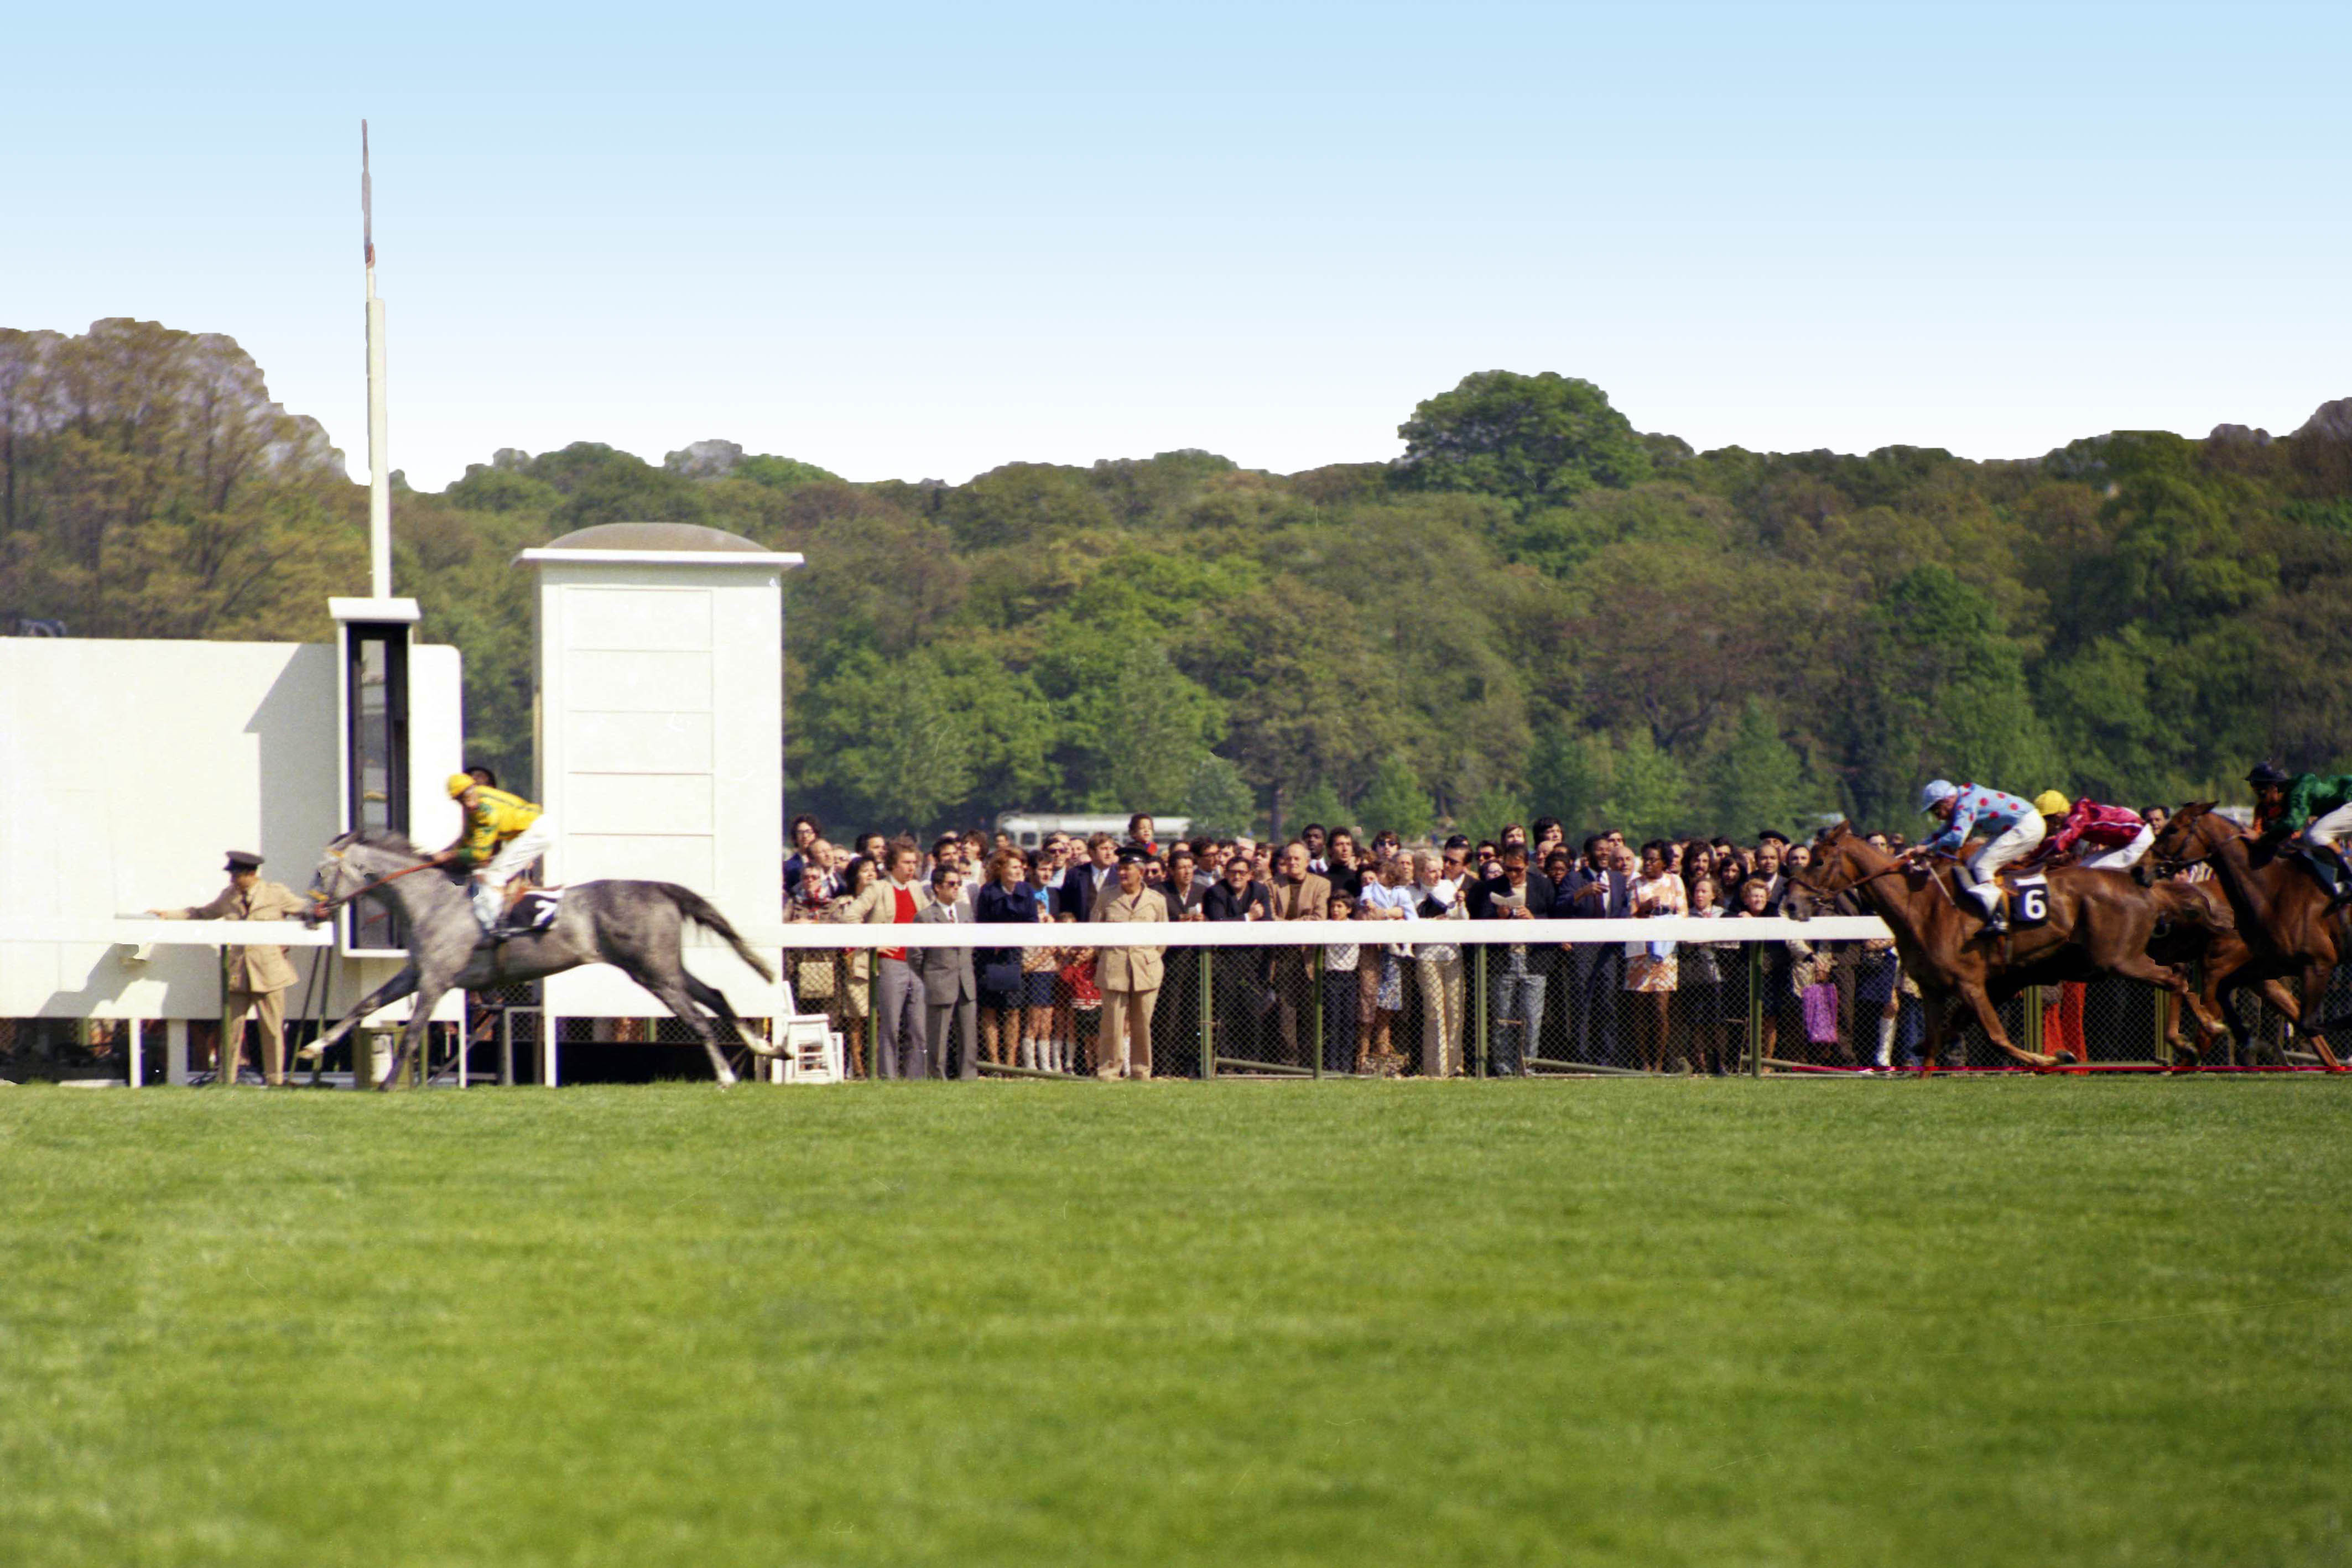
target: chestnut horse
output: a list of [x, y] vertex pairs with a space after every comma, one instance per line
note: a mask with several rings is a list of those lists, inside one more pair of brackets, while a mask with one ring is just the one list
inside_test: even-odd
[[[1999, 1007], [2031, 986], [2084, 979], [2108, 973], [2145, 981], [2179, 998], [2184, 1012], [2197, 1008], [2180, 971], [2150, 956], [2147, 950], [2160, 922], [2227, 929], [2227, 913], [2192, 888], [2169, 883], [2144, 888], [2127, 873], [2063, 866], [2049, 873], [2047, 922], [2001, 937], [1984, 936], [1982, 916], [1955, 901], [1950, 871], [1926, 868], [1877, 849], [1842, 821], [1822, 831], [1814, 841], [1812, 865], [1791, 875], [1787, 913], [1798, 919], [1848, 890], [1891, 928], [1904, 967], [1920, 988], [1927, 1009], [1928, 1062], [1939, 1062], [1958, 1009], [1969, 1007], [1992, 1043], [2016, 1060], [2038, 1067], [2051, 1066], [2055, 1058], [2024, 1050], [2011, 1040], [1999, 1017]], [[2179, 1032], [2177, 1010], [2167, 1037], [2181, 1051], [2193, 1050]]]
[[[2165, 867], [2209, 862], [2249, 951], [2247, 961], [2224, 973], [2208, 975], [2204, 990], [2216, 1004], [2227, 1002], [2242, 985], [2256, 984], [2273, 1006], [2296, 1023], [2328, 1069], [2341, 1071], [2343, 1065], [2324, 1036], [2333, 1019], [2315, 1017], [2325, 1000], [2335, 969], [2351, 943], [2345, 910], [2332, 906], [2327, 894], [2307, 869], [2292, 863], [2278, 843], [2248, 835], [2203, 800], [2185, 806], [2173, 815], [2150, 849], [2150, 858]], [[2242, 1051], [2248, 1048], [2251, 1030], [2233, 1006], [2219, 1009]], [[2289, 975], [2301, 977], [2300, 1007], [2279, 982]]]

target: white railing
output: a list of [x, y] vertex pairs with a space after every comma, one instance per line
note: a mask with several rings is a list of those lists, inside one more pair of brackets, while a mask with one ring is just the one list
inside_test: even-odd
[[1646, 919], [1328, 920], [1214, 922], [870, 925], [810, 921], [743, 933], [751, 946], [814, 949], [1043, 946], [1046, 946], [1245, 947], [1345, 944], [1559, 945], [1674, 942], [1852, 941], [1892, 937], [1891, 930], [1875, 916], [1827, 916], [1803, 921], [1777, 917], [1709, 919], [1664, 916]]

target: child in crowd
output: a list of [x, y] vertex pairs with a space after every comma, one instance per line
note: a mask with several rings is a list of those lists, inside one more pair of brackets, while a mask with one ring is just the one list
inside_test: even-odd
[[[1752, 1003], [1750, 943], [1734, 943], [1719, 959], [1718, 967], [1723, 978], [1722, 1009], [1730, 1025], [1729, 1032], [1745, 1032]], [[1738, 884], [1738, 905], [1725, 917], [1730, 919], [1769, 918], [1770, 885], [1763, 878], [1751, 877]], [[1768, 1054], [1773, 1023], [1773, 1009], [1768, 993], [1764, 1004], [1764, 1022], [1767, 1034]], [[1768, 977], [1771, 967], [1769, 961], [1763, 966]]]
[[[1676, 996], [1684, 1013], [1687, 1031], [1685, 1055], [1692, 1072], [1721, 1076], [1725, 1071], [1727, 1020], [1725, 1007], [1724, 956], [1727, 948], [1736, 956], [1737, 943], [1696, 943], [1684, 947]], [[1691, 918], [1720, 919], [1725, 913], [1717, 905], [1717, 885], [1711, 874], [1703, 873], [1688, 884]], [[1693, 854], [1705, 852], [1694, 846]]]
[[[1058, 949], [1060, 963], [1055, 991], [1055, 1071], [1081, 1073], [1088, 1070], [1085, 1064], [1098, 1021], [1103, 998], [1096, 981], [1096, 952], [1091, 946], [1073, 946]], [[1065, 911], [1058, 918], [1060, 924], [1076, 925], [1075, 913]]]
[[1891, 1070], [1900, 1009], [1899, 988], [1902, 976], [1899, 957], [1890, 938], [1871, 938], [1864, 941], [1857, 967], [1854, 992], [1854, 1009], [1858, 1032], [1864, 1019], [1874, 1020], [1876, 1026], [1876, 1051], [1872, 1066], [1880, 1071]]
[[[1021, 1064], [1045, 1071], [1066, 1071], [1056, 1065], [1063, 1054], [1056, 1043], [1054, 1025], [1059, 949], [1052, 946], [1033, 946], [1021, 949], [1023, 996]], [[1038, 924], [1053, 925], [1052, 891], [1045, 883], [1045, 856], [1041, 852], [1030, 855], [1028, 887]]]
[[[1359, 1035], [1360, 967], [1364, 956], [1360, 942], [1326, 944], [1321, 966], [1324, 1003], [1323, 1067], [1328, 1073], [1349, 1073], [1357, 1071], [1355, 1049]], [[1355, 900], [1350, 894], [1335, 890], [1328, 904], [1328, 918], [1338, 922], [1355, 919]]]

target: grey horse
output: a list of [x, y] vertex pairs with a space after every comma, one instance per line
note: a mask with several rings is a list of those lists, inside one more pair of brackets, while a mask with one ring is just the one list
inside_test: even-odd
[[317, 1042], [320, 1051], [339, 1041], [368, 1014], [407, 995], [416, 996], [386, 1088], [398, 1087], [435, 1006], [450, 988], [479, 989], [538, 977], [593, 963], [611, 963], [649, 991], [698, 1035], [722, 1087], [735, 1082], [716, 1025], [723, 1022], [735, 1043], [756, 1051], [723, 993], [689, 972], [682, 963], [682, 928], [689, 921], [724, 938], [744, 962], [770, 982], [775, 975], [712, 904], [688, 888], [668, 883], [619, 880], [586, 882], [564, 889], [556, 917], [546, 927], [492, 944], [484, 939], [467, 893], [445, 874], [425, 868], [426, 857], [397, 831], [369, 831], [344, 834], [328, 844], [310, 889], [315, 906], [331, 909], [361, 894], [397, 905], [411, 932], [407, 966], [335, 1023]]

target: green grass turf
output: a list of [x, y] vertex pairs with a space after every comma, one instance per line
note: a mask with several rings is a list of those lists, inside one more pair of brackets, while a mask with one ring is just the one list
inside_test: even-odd
[[708, 1086], [351, 1095], [0, 1089], [0, 1564], [391, 1564], [1953, 1563], [2342, 1562], [2352, 1488], [2348, 1088], [2330, 1082], [2042, 1081], [919, 1086], [718, 1092]]

